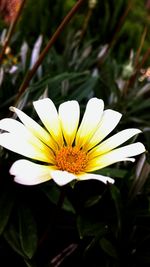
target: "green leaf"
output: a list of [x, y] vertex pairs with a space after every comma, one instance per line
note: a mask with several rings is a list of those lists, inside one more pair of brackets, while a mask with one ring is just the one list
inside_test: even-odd
[[92, 77], [88, 78], [86, 82], [81, 85], [72, 93], [70, 93], [69, 97], [68, 95], [69, 99], [78, 99], [76, 100], [80, 101], [84, 98], [86, 98], [89, 93], [93, 91], [95, 86], [96, 86], [98, 79], [98, 77], [94, 77], [90, 76]]
[[75, 86], [76, 83], [80, 81], [80, 84], [87, 80], [88, 74], [84, 72], [80, 73], [69, 72], [65, 72], [54, 76], [50, 75], [48, 75], [42, 78], [41, 80], [34, 84], [30, 85], [29, 89], [31, 93], [33, 93], [37, 92], [38, 96], [40, 96], [43, 91], [44, 91], [47, 86], [49, 90], [49, 97], [52, 98], [60, 97], [62, 86], [62, 82], [67, 80], [71, 85]]
[[32, 258], [36, 250], [37, 246], [37, 229], [35, 221], [31, 211], [28, 207], [24, 206], [22, 206], [19, 210], [19, 230], [21, 246], [23, 251], [26, 256], [30, 259]]
[[[61, 192], [59, 187], [55, 185], [56, 184], [50, 185], [47, 184], [42, 187], [42, 190], [48, 198], [53, 204], [58, 205], [61, 195]], [[62, 209], [64, 209], [64, 210], [72, 213], [75, 214], [75, 210], [73, 206], [67, 197], [68, 196], [64, 196], [63, 202], [62, 205]]]
[[64, 208], [64, 210], [72, 213], [75, 214], [75, 210], [73, 206], [70, 201], [69, 201], [67, 197], [65, 197], [64, 200], [62, 207], [63, 210]]
[[59, 199], [60, 193], [60, 189], [54, 184], [44, 184], [40, 186], [42, 187], [41, 188], [43, 192], [48, 198], [52, 203], [57, 205]]
[[121, 197], [119, 189], [114, 185], [113, 184], [110, 188], [110, 191], [112, 198], [113, 199], [115, 203], [121, 203]]
[[32, 260], [28, 259], [25, 259], [24, 257], [24, 261], [27, 267], [36, 267], [36, 265]]
[[101, 238], [100, 241], [100, 245], [104, 252], [105, 252], [110, 256], [116, 259], [118, 259], [118, 255], [117, 251], [115, 247], [110, 241], [105, 238]]
[[7, 189], [2, 192], [1, 191], [0, 198], [0, 233], [1, 235], [4, 230], [7, 224], [11, 214], [14, 203], [14, 196], [11, 191], [6, 188]]
[[131, 102], [129, 105], [131, 109], [132, 110], [127, 113], [130, 114], [131, 114], [135, 112], [138, 113], [138, 112], [142, 112], [143, 111], [141, 110], [146, 111], [144, 110], [150, 108], [150, 103], [149, 99], [144, 99], [146, 100], [140, 99], [136, 100], [138, 101], [135, 100], [135, 102]]
[[93, 196], [86, 201], [85, 203], [85, 207], [91, 207], [96, 204], [101, 200], [102, 196], [103, 195], [95, 195], [97, 196]]
[[77, 221], [77, 226], [79, 233], [81, 239], [85, 237], [90, 236], [92, 237], [97, 236], [97, 237], [102, 236], [107, 233], [108, 229], [107, 225], [104, 223], [93, 222], [92, 219], [90, 222], [89, 219], [87, 219], [81, 216], [78, 216]]
[[126, 170], [115, 168], [111, 168], [107, 167], [109, 168], [105, 168], [101, 170], [96, 171], [95, 173], [101, 174], [103, 175], [112, 177], [117, 178], [124, 178], [128, 171]]
[[7, 228], [8, 229], [4, 231], [4, 237], [5, 239], [14, 251], [18, 253], [20, 256], [25, 257], [25, 256], [22, 250], [19, 238], [18, 233], [13, 225], [12, 224]]
[[122, 205], [121, 194], [118, 188], [114, 185], [113, 185], [108, 189], [110, 189], [110, 193], [115, 205], [117, 218], [117, 224], [118, 228], [117, 228], [119, 232], [121, 230], [122, 218], [122, 213], [121, 215], [122, 209]]

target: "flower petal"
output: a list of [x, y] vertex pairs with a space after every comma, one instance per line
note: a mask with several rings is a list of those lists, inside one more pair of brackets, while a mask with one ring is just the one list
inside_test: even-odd
[[88, 142], [95, 132], [96, 131], [101, 119], [101, 117], [103, 113], [104, 106], [104, 102], [100, 99], [96, 98], [93, 98], [88, 101], [84, 115], [79, 128], [77, 132], [76, 141], [76, 145], [79, 147], [81, 147], [87, 143], [89, 143]]
[[5, 119], [0, 120], [0, 129], [1, 129], [8, 132], [14, 136], [16, 136], [16, 139], [18, 142], [17, 137], [20, 141], [20, 137], [21, 138], [23, 142], [27, 142], [42, 150], [42, 149], [47, 150], [49, 149], [50, 152], [50, 149], [34, 135], [21, 123], [20, 122], [10, 118], [7, 118]]
[[104, 167], [108, 166], [117, 162], [129, 160], [127, 161], [134, 161], [134, 159], [129, 157], [138, 155], [144, 152], [145, 152], [145, 148], [143, 144], [139, 142], [137, 143], [131, 144], [120, 148], [114, 149], [114, 150], [107, 153], [94, 158], [88, 161], [90, 162], [88, 163], [85, 171], [88, 172], [104, 168]]
[[59, 116], [63, 133], [65, 139], [67, 144], [71, 146], [74, 140], [78, 126], [79, 122], [79, 118], [80, 112], [79, 105], [77, 101], [68, 101], [66, 102], [65, 102], [59, 106]]
[[[40, 160], [45, 159], [44, 161], [50, 163], [54, 163], [54, 155], [52, 151], [42, 142], [35, 136], [21, 123], [20, 122], [10, 118], [8, 118], [0, 120], [0, 129], [10, 132], [8, 135], [8, 133], [2, 134], [0, 136], [0, 145], [1, 145], [8, 149], [25, 156], [28, 157], [37, 159], [40, 157], [39, 161]], [[35, 152], [36, 150], [36, 156], [39, 152], [39, 157], [34, 158]], [[9, 142], [8, 138], [9, 139], [11, 140]]]
[[98, 180], [106, 184], [107, 184], [107, 182], [114, 184], [113, 183], [115, 182], [114, 179], [113, 179], [109, 177], [97, 174], [89, 173], [84, 173], [77, 176], [77, 177], [80, 181], [83, 180], [89, 180], [91, 179]]
[[56, 108], [54, 104], [49, 98], [47, 98], [33, 102], [34, 107], [37, 113], [44, 125], [52, 136], [59, 146], [62, 146], [63, 144], [63, 138], [62, 134], [61, 127], [58, 115]]
[[18, 121], [15, 120], [10, 118], [8, 118], [0, 120], [0, 129], [14, 134], [18, 132], [22, 135], [27, 134], [27, 130], [23, 124]]
[[137, 129], [126, 129], [114, 135], [103, 142], [99, 145], [97, 146], [88, 153], [90, 154], [88, 154], [90, 158], [94, 158], [95, 157], [106, 153], [121, 145], [121, 144], [125, 142], [132, 137], [137, 134], [141, 132], [141, 130]]
[[89, 142], [86, 146], [86, 150], [88, 150], [90, 149], [102, 141], [116, 126], [120, 120], [122, 115], [122, 114], [116, 111], [110, 109], [103, 111], [103, 117], [102, 115], [101, 121], [98, 128], [95, 133], [92, 137]]
[[10, 110], [16, 113], [19, 118], [29, 131], [38, 138], [53, 149], [54, 151], [57, 147], [57, 146], [53, 139], [51, 137], [49, 133], [36, 122], [22, 111], [14, 107], [10, 107]]
[[37, 139], [37, 141], [33, 136], [33, 139], [27, 135], [26, 138], [24, 134], [23, 138], [20, 138], [19, 132], [16, 134], [6, 133], [0, 134], [0, 145], [14, 152], [33, 159], [39, 160], [44, 162], [53, 163], [54, 160], [51, 152], [50, 149], [43, 144]]
[[51, 176], [54, 181], [59, 185], [62, 186], [78, 178], [72, 173], [66, 172], [68, 171], [55, 170], [53, 171], [51, 171]]
[[20, 184], [27, 185], [34, 185], [42, 183], [47, 181], [51, 179], [50, 172], [52, 169], [52, 167], [50, 166], [46, 166], [38, 164], [32, 162], [27, 160], [22, 159], [17, 161], [11, 166], [10, 170], [10, 174], [15, 176], [14, 179], [14, 181]]

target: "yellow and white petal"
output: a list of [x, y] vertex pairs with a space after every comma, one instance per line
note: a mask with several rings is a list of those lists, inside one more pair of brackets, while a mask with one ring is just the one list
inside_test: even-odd
[[[33, 155], [31, 158], [35, 158], [33, 156], [35, 153], [36, 152], [27, 155], [27, 151], [37, 151], [36, 154], [39, 153], [39, 155], [43, 155], [39, 157], [46, 160], [43, 162], [54, 163], [54, 155], [51, 149], [42, 142], [35, 136], [21, 123], [15, 120], [10, 118], [5, 118], [7, 119], [2, 119], [0, 122], [0, 129], [5, 130], [3, 131], [7, 131], [11, 134], [6, 133], [6, 135], [2, 134], [0, 136], [0, 145], [4, 146], [4, 147], [22, 155], [29, 157], [31, 157], [29, 155]], [[13, 140], [10, 146], [9, 147], [9, 142], [11, 142], [7, 139]]]
[[36, 122], [22, 111], [14, 107], [10, 107], [10, 110], [16, 113], [19, 118], [29, 131], [38, 138], [53, 149], [53, 150], [57, 149], [57, 146], [53, 139], [51, 137], [49, 133]]
[[84, 173], [76, 176], [79, 178], [77, 179], [81, 181], [84, 180], [90, 180], [94, 179], [92, 180], [97, 180], [102, 182], [106, 184], [108, 183], [112, 183], [112, 185], [115, 181], [115, 180], [109, 177], [97, 174], [89, 173]]
[[52, 169], [52, 167], [50, 166], [46, 166], [38, 164], [32, 162], [27, 160], [22, 159], [17, 161], [11, 166], [10, 170], [10, 174], [14, 176], [14, 181], [20, 184], [27, 185], [34, 185], [42, 183], [47, 181], [51, 179], [50, 173]]
[[78, 126], [79, 122], [80, 111], [78, 102], [76, 101], [69, 101], [65, 102], [59, 106], [59, 115], [62, 131], [67, 144], [67, 145], [71, 146], [74, 140]]
[[134, 158], [129, 158], [138, 155], [144, 152], [145, 152], [145, 148], [143, 144], [139, 142], [137, 143], [132, 144], [119, 148], [115, 149], [107, 153], [100, 156], [94, 158], [90, 160], [89, 161], [85, 170], [87, 172], [89, 172], [104, 168], [104, 167], [108, 166], [117, 162], [124, 161], [134, 161]]
[[51, 176], [52, 178], [55, 182], [56, 183], [60, 186], [66, 185], [67, 184], [76, 179], [77, 179], [76, 175], [75, 175], [72, 173], [66, 172], [68, 171], [55, 170], [53, 171], [51, 171]]
[[88, 142], [95, 132], [96, 131], [101, 120], [102, 114], [103, 114], [104, 104], [103, 100], [97, 98], [93, 98], [88, 101], [84, 115], [79, 128], [77, 132], [76, 140], [76, 144], [78, 147], [82, 147]]
[[18, 134], [5, 133], [1, 134], [0, 135], [0, 145], [7, 149], [24, 156], [27, 157], [41, 161], [51, 163], [53, 163], [54, 159], [53, 159], [51, 151], [43, 144], [38, 142], [38, 139], [36, 144], [34, 136], [32, 140], [31, 136], [29, 140], [28, 135], [26, 139], [25, 140], [25, 136], [22, 138], [23, 137]]
[[[5, 138], [6, 138], [6, 140], [11, 136], [13, 136], [14, 143], [15, 145], [15, 149], [17, 149], [17, 143], [20, 147], [20, 149], [22, 148], [23, 144], [28, 147], [29, 146], [31, 146], [29, 150], [37, 150], [37, 152], [41, 154], [42, 152], [48, 155], [48, 162], [54, 163], [54, 157], [53, 153], [48, 146], [47, 146], [37, 138], [21, 123], [15, 120], [10, 118], [7, 118], [5, 119], [0, 120], [0, 129], [1, 129], [10, 133], [10, 135], [6, 135], [1, 137], [1, 134], [0, 137], [0, 145], [4, 144], [5, 149], [7, 144], [8, 147], [8, 144], [1, 143], [1, 142], [5, 142], [4, 139]], [[18, 152], [20, 151], [19, 149], [17, 153], [18, 153], [22, 155], [24, 154]], [[13, 148], [13, 144], [11, 144], [11, 148]], [[24, 148], [24, 153], [26, 153]], [[22, 146], [20, 144], [21, 141]], [[9, 149], [13, 151], [15, 150]]]
[[59, 146], [62, 146], [63, 144], [63, 139], [60, 122], [59, 120], [58, 113], [54, 104], [49, 98], [47, 98], [33, 102], [34, 107], [37, 113], [44, 125], [52, 136]]
[[43, 148], [47, 149], [49, 148], [34, 135], [21, 123], [20, 122], [10, 118], [7, 118], [5, 119], [0, 120], [0, 129], [6, 131], [15, 136], [16, 134], [16, 140], [18, 137], [19, 141], [21, 139], [24, 143], [25, 141], [27, 142], [42, 150]]
[[95, 148], [90, 151], [88, 155], [90, 159], [91, 159], [98, 156], [106, 153], [121, 145], [121, 144], [125, 142], [129, 139], [135, 135], [140, 133], [142, 131], [138, 129], [130, 128], [132, 129], [127, 129], [120, 132], [107, 139], [99, 145], [95, 147]]
[[110, 109], [103, 111], [103, 117], [102, 115], [101, 121], [97, 130], [90, 140], [88, 144], [86, 146], [86, 150], [88, 150], [90, 149], [102, 141], [116, 126], [119, 122], [121, 118], [122, 114], [116, 111]]

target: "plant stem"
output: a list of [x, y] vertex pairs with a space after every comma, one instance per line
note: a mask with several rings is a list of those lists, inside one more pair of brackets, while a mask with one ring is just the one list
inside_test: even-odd
[[0, 65], [3, 59], [3, 57], [5, 53], [6, 49], [8, 46], [10, 42], [11, 38], [13, 34], [17, 23], [21, 14], [26, 1], [27, 0], [22, 0], [19, 8], [17, 13], [16, 13], [15, 17], [13, 21], [10, 25], [7, 35], [5, 39], [4, 46], [3, 44], [2, 50], [0, 56]]
[[148, 26], [146, 25], [143, 32], [140, 43], [138, 50], [137, 50], [134, 64], [135, 68], [139, 65], [138, 64], [140, 56], [141, 51], [143, 47], [144, 42], [147, 34], [148, 28]]
[[25, 91], [29, 84], [29, 83], [33, 77], [37, 70], [40, 65], [47, 54], [49, 50], [55, 42], [65, 27], [69, 22], [71, 19], [76, 13], [79, 9], [82, 3], [86, 1], [84, 0], [78, 0], [77, 2], [65, 17], [61, 23], [58, 27], [53, 35], [50, 39], [49, 41], [39, 56], [39, 57], [31, 70], [28, 71], [19, 89], [18, 94], [16, 100], [17, 102], [19, 99]]
[[123, 25], [128, 14], [131, 9], [131, 8], [133, 5], [133, 1], [130, 1], [127, 6], [117, 25], [115, 32], [112, 39], [111, 39], [109, 44], [102, 58], [100, 58], [98, 62], [98, 66], [102, 65], [104, 62], [106, 58], [109, 53], [110, 49], [112, 49], [117, 40], [118, 34], [120, 31]]
[[83, 38], [85, 34], [88, 27], [89, 22], [91, 17], [93, 13], [93, 9], [89, 8], [86, 16], [84, 21], [82, 29], [80, 39], [80, 43]]
[[134, 63], [134, 66], [135, 70], [133, 74], [130, 78], [125, 84], [124, 88], [123, 89], [123, 94], [126, 95], [127, 95], [127, 93], [130, 87], [132, 87], [136, 79], [137, 75], [139, 71], [142, 67], [145, 62], [149, 56], [150, 54], [150, 49], [148, 49], [144, 55], [141, 63], [138, 63], [139, 61], [140, 54], [146, 37], [147, 31], [147, 26], [145, 26], [141, 39], [140, 45], [137, 51]]

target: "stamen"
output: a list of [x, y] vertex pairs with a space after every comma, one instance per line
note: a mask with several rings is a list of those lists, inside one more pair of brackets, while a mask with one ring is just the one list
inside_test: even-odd
[[57, 153], [55, 158], [57, 167], [61, 170], [64, 170], [73, 173], [78, 173], [83, 172], [86, 166], [88, 161], [88, 157], [86, 153], [79, 148], [75, 146], [76, 147], [67, 146], [66, 147], [62, 147]]

